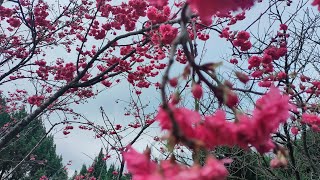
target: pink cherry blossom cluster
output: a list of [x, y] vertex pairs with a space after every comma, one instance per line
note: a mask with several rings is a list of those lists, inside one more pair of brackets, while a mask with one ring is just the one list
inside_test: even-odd
[[132, 147], [128, 147], [127, 151], [123, 153], [123, 155], [127, 163], [127, 169], [131, 172], [133, 176], [133, 180], [144, 180], [148, 179], [157, 180], [181, 180], [179, 179], [191, 180], [202, 179], [200, 180], [224, 179], [228, 176], [228, 172], [224, 165], [224, 161], [219, 161], [212, 157], [208, 157], [204, 166], [202, 166], [195, 164], [191, 167], [189, 167], [177, 163], [173, 160], [167, 160], [161, 161], [159, 165], [155, 162], [150, 160], [149, 153], [148, 151], [143, 154], [136, 152]]
[[[140, 17], [142, 17], [146, 16], [147, 3], [145, 1], [139, 0], [131, 0], [127, 3], [123, 3], [122, 2], [120, 6], [113, 6], [106, 2], [108, 1], [103, 1], [97, 0], [97, 5], [100, 5], [99, 11], [101, 12], [102, 17], [109, 18], [111, 13], [114, 17], [114, 21], [105, 23], [100, 25], [102, 26], [98, 26], [99, 24], [95, 27], [96, 31], [100, 33], [100, 37], [95, 37], [99, 39], [104, 36], [105, 31], [109, 31], [112, 28], [116, 28], [114, 29], [120, 30], [122, 25], [124, 25], [126, 31], [131, 31], [135, 29], [136, 23]], [[92, 18], [88, 13], [88, 19]]]
[[3, 7], [5, 6], [0, 6], [0, 19], [2, 20], [6, 17], [11, 17], [13, 13], [13, 10], [9, 8]]
[[241, 9], [247, 9], [253, 6], [256, 0], [227, 0], [223, 1], [215, 0], [208, 1], [204, 0], [188, 0], [188, 1], [190, 4], [191, 8], [193, 8], [199, 14], [202, 19], [207, 19], [212, 18], [210, 17], [218, 12], [223, 13], [230, 11], [235, 11]]
[[317, 132], [320, 132], [320, 117], [314, 114], [304, 113], [302, 116], [302, 123], [304, 123], [310, 125], [312, 129], [313, 130]]
[[[50, 30], [54, 30], [56, 29], [54, 25], [49, 21], [51, 20], [47, 20], [47, 18], [49, 15], [48, 10], [49, 12], [49, 6], [45, 2], [41, 2], [41, 0], [36, 6], [34, 9], [35, 20], [35, 24], [39, 29], [44, 28], [49, 28]], [[32, 19], [30, 16], [28, 19], [28, 20], [31, 24]], [[28, 6], [28, 4], [25, 4], [25, 6]]]
[[[155, 120], [159, 121], [162, 130], [167, 130], [171, 135], [178, 134], [194, 142], [199, 147], [204, 147], [210, 149], [224, 145], [231, 147], [235, 145], [247, 149], [253, 146], [261, 153], [265, 153], [276, 147], [271, 139], [270, 135], [276, 132], [281, 122], [284, 124], [289, 117], [289, 110], [293, 109], [293, 106], [289, 104], [289, 97], [281, 94], [279, 89], [272, 87], [269, 92], [256, 101], [256, 107], [253, 112], [252, 116], [245, 115], [241, 114], [237, 115], [235, 122], [226, 121], [226, 115], [223, 110], [219, 110], [213, 115], [202, 117], [198, 112], [183, 108], [176, 107], [171, 103], [170, 108], [173, 113], [174, 120], [180, 132], [173, 132], [175, 126], [167, 113], [164, 109], [160, 108]], [[173, 159], [160, 161], [160, 163], [150, 160], [150, 150], [142, 154], [136, 152], [130, 145], [124, 153], [123, 151], [123, 156], [127, 163], [127, 168], [132, 175], [134, 180], [151, 179], [159, 180], [168, 179], [184, 179], [188, 180], [199, 179], [224, 179], [229, 175], [224, 165], [227, 160], [218, 160], [211, 156], [206, 157], [206, 162], [204, 166], [200, 166], [196, 163], [190, 167], [179, 164]], [[283, 154], [279, 153], [279, 155], [270, 162], [273, 168], [284, 166], [287, 162]], [[196, 99], [202, 97], [202, 90], [199, 84], [193, 85], [193, 93]], [[171, 80], [172, 86], [176, 86], [177, 82], [176, 78]], [[174, 139], [175, 143], [179, 143], [180, 139]], [[195, 94], [194, 91], [200, 91]]]
[[149, 0], [149, 2], [153, 5], [162, 7], [160, 6], [164, 6], [168, 4], [168, 1], [166, 0]]
[[[237, 122], [230, 122], [226, 120], [226, 116], [224, 111], [218, 110], [215, 115], [207, 116], [202, 119], [199, 113], [188, 109], [171, 106], [175, 120], [180, 129], [182, 134], [187, 138], [196, 140], [199, 143], [204, 145], [208, 148], [212, 148], [223, 145], [233, 146], [237, 145], [243, 148], [247, 148], [251, 145], [255, 147], [259, 152], [264, 153], [269, 151], [273, 148], [273, 144], [270, 138], [270, 134], [276, 131], [280, 123], [284, 123], [289, 116], [289, 111], [292, 107], [288, 104], [289, 98], [285, 95], [281, 95], [279, 90], [273, 87], [270, 91], [256, 102], [256, 107], [251, 118], [246, 115], [237, 115]], [[156, 118], [160, 123], [160, 125], [163, 130], [167, 130], [171, 133], [173, 133], [173, 125], [166, 111], [161, 108]], [[223, 132], [230, 132], [227, 134]]]
[[20, 26], [21, 22], [18, 18], [14, 18], [12, 17], [8, 19], [7, 22], [10, 23], [8, 24], [14, 28], [16, 28]]
[[[197, 12], [202, 19], [206, 21], [210, 21], [211, 16], [218, 13], [226, 13], [230, 11], [235, 11], [241, 9], [247, 9], [253, 6], [256, 0], [224, 0], [226, 1], [213, 0], [209, 1], [205, 0], [187, 0], [193, 10]], [[149, 0], [149, 2], [153, 4], [158, 6], [162, 6], [168, 3], [168, 0]]]
[[70, 130], [73, 130], [73, 126], [68, 125], [68, 126], [65, 127], [63, 131], [63, 134], [66, 135], [70, 134]]
[[[248, 60], [249, 65], [248, 68], [255, 71], [250, 75], [255, 78], [260, 78], [264, 75], [262, 74], [267, 74], [273, 72], [274, 70], [273, 63], [271, 63], [275, 60], [277, 60], [281, 57], [286, 55], [287, 51], [287, 49], [285, 43], [279, 46], [279, 48], [277, 47], [271, 46], [265, 50], [262, 57], [258, 56], [251, 56]], [[269, 87], [273, 84], [270, 82], [276, 79], [280, 80], [286, 77], [286, 74], [283, 72], [278, 74], [278, 78], [275, 78], [271, 76], [266, 76], [268, 77], [263, 78], [263, 81], [259, 82], [259, 86], [262, 87]]]
[[162, 23], [168, 20], [169, 20], [170, 15], [171, 11], [169, 7], [167, 6], [165, 6], [161, 8], [157, 8], [153, 6], [152, 6], [150, 7], [149, 7], [146, 14], [147, 14], [147, 16], [152, 23]]
[[[255, 78], [262, 78], [262, 81], [259, 82], [259, 86], [262, 87], [269, 87], [272, 85], [272, 81], [277, 80], [281, 80], [285, 78], [286, 78], [287, 74], [284, 72], [280, 72], [275, 76], [269, 74], [274, 71], [273, 62], [276, 60], [278, 60], [286, 55], [288, 50], [287, 49], [287, 45], [286, 40], [289, 36], [290, 35], [286, 33], [287, 28], [288, 28], [286, 24], [281, 24], [280, 26], [280, 30], [284, 32], [278, 32], [276, 38], [272, 38], [272, 42], [277, 43], [277, 45], [272, 45], [268, 47], [268, 48], [264, 50], [262, 56], [251, 56], [248, 60], [248, 65], [249, 63], [248, 69], [253, 70], [253, 73], [250, 75]], [[264, 77], [263, 78], [263, 74], [267, 74], [269, 76]]]
[[40, 106], [45, 97], [43, 95], [37, 96], [39, 95], [32, 95], [34, 96], [30, 96], [27, 101], [28, 101], [29, 104], [33, 105]]
[[[96, 82], [108, 87], [120, 82], [120, 79], [113, 80], [110, 74], [121, 73], [129, 83], [139, 89], [134, 90], [138, 95], [142, 93], [141, 89], [151, 87], [153, 82], [148, 79], [158, 75], [167, 65], [162, 60], [166, 58], [172, 42], [177, 36], [179, 30], [173, 22], [177, 22], [176, 15], [168, 5], [168, 0], [142, 0], [131, 0], [115, 5], [108, 0], [82, 1], [76, 9], [62, 8], [66, 11], [58, 19], [52, 20], [57, 14], [52, 14], [51, 6], [41, 0], [32, 4], [27, 0], [20, 0], [22, 13], [17, 5], [11, 9], [0, 6], [0, 20], [7, 24], [6, 28], [10, 33], [0, 34], [0, 44], [5, 47], [0, 52], [5, 57], [10, 57], [7, 62], [12, 63], [27, 60], [30, 56], [30, 60], [5, 78], [8, 82], [26, 78], [33, 80], [39, 80], [39, 94], [30, 96], [25, 92], [10, 93], [7, 101], [14, 111], [18, 108], [17, 101], [31, 105], [40, 106], [48, 96], [60, 90], [60, 84], [65, 85], [75, 79], [79, 72], [86, 68], [90, 70], [82, 76], [77, 84], [90, 81], [90, 79], [104, 73]], [[261, 153], [269, 151], [275, 146], [270, 138], [270, 134], [276, 132], [280, 123], [284, 123], [289, 115], [289, 109], [293, 108], [288, 103], [289, 97], [281, 94], [276, 88], [271, 88], [270, 92], [258, 100], [251, 116], [238, 113], [236, 109], [239, 100], [231, 85], [227, 83], [218, 87], [220, 95], [216, 95], [220, 102], [235, 112], [235, 122], [227, 121], [226, 113], [220, 109], [214, 115], [201, 116], [198, 112], [177, 106], [180, 97], [173, 94], [169, 108], [173, 113], [174, 120], [177, 124], [179, 137], [174, 135], [174, 124], [167, 111], [161, 107], [156, 118], [162, 129], [168, 131], [175, 142], [183, 144], [186, 139], [192, 141], [197, 146], [212, 149], [221, 145], [233, 146], [237, 145], [245, 149], [254, 147]], [[224, 179], [228, 174], [224, 166], [224, 161], [219, 161], [209, 156], [204, 167], [196, 164], [188, 168], [171, 160], [158, 163], [151, 161], [148, 155], [138, 153], [129, 147], [124, 155], [134, 179]], [[179, 9], [186, 2], [190, 5], [191, 9], [201, 17], [202, 23], [198, 17], [191, 19], [196, 26], [188, 26], [187, 30], [192, 40], [197, 38], [204, 41], [209, 39], [208, 28], [203, 26], [203, 22], [211, 22], [211, 16], [216, 15], [219, 23], [225, 17], [229, 26], [245, 18], [245, 12], [235, 15], [228, 11], [245, 10], [262, 0], [182, 0], [174, 3]], [[292, 75], [284, 71], [274, 72], [274, 62], [287, 54], [288, 25], [280, 24], [280, 30], [261, 55], [251, 56], [248, 61], [249, 68], [252, 72], [251, 77], [259, 80], [259, 87], [271, 87], [274, 81], [281, 81]], [[220, 37], [225, 38], [242, 51], [247, 51], [251, 49], [250, 34], [245, 31], [230, 31], [230, 27], [225, 27], [222, 31]], [[86, 87], [81, 86], [71, 88], [62, 94], [66, 97], [71, 96], [67, 101], [76, 103], [96, 95], [91, 84]], [[56, 64], [45, 57], [48, 47], [57, 48], [60, 44], [69, 53], [79, 53], [77, 63], [68, 59], [64, 60], [58, 58]], [[155, 122], [148, 117], [145, 122], [132, 122], [126, 127], [117, 124], [113, 130], [99, 129], [96, 133], [96, 138], [115, 134], [127, 128], [132, 129], [140, 128]], [[312, 94], [320, 95], [320, 82], [301, 75], [300, 90]], [[313, 130], [319, 131], [320, 119], [317, 115], [306, 113], [302, 115], [302, 122], [310, 125]], [[134, 34], [140, 39], [124, 45], [121, 36], [113, 37], [123, 29]], [[194, 98], [200, 100], [204, 94], [201, 85], [203, 79], [199, 78], [199, 82], [193, 85], [192, 92]], [[188, 62], [184, 51], [178, 47], [175, 60], [183, 64]], [[270, 163], [274, 167], [279, 167], [286, 163], [283, 159], [283, 153]], [[241, 82], [246, 83], [250, 80], [248, 75], [243, 73], [235, 74]], [[141, 17], [146, 20], [139, 34], [134, 32]], [[35, 42], [35, 50], [31, 56], [29, 46], [21, 46], [27, 42]], [[109, 39], [113, 41], [111, 46], [105, 46], [104, 52], [99, 54], [103, 46], [97, 45], [104, 40], [107, 45]], [[177, 87], [179, 83], [177, 78], [172, 78], [169, 83], [173, 87]], [[69, 134], [73, 126], [66, 126], [63, 132], [65, 135]], [[298, 126], [293, 126], [290, 131], [295, 135], [299, 132]], [[33, 39], [23, 35], [29, 28]], [[286, 84], [288, 94], [294, 94], [289, 89], [295, 86]], [[94, 130], [90, 127], [80, 125], [79, 128], [85, 130]], [[312, 5], [320, 7], [320, 0], [314, 0]], [[94, 44], [91, 49], [85, 43], [92, 40]], [[62, 107], [65, 112], [72, 112], [72, 108]], [[57, 104], [53, 103], [47, 108], [51, 111]], [[98, 59], [92, 64], [88, 65], [91, 58]], [[61, 101], [58, 107], [70, 105]], [[155, 88], [161, 88], [161, 83], [154, 83]], [[237, 64], [238, 59], [231, 59], [230, 63]], [[57, 85], [45, 84], [54, 80]], [[124, 152], [123, 147], [112, 148]], [[36, 68], [25, 68], [30, 64]], [[93, 72], [95, 67], [98, 71], [96, 75]], [[106, 73], [110, 67], [114, 67], [110, 72]], [[139, 113], [132, 115], [137, 119]], [[98, 8], [96, 15], [92, 12]], [[81, 100], [73, 100], [74, 96]], [[289, 6], [292, 0], [287, 0]], [[309, 88], [307, 83], [311, 84]]]
[[171, 44], [171, 43], [176, 37], [178, 33], [178, 29], [173, 27], [172, 26], [172, 25], [167, 24], [163, 24], [161, 25], [160, 26], [159, 31], [161, 35], [161, 42], [165, 44]]
[[71, 62], [64, 65], [62, 64], [59, 64], [56, 68], [55, 76], [54, 79], [57, 80], [67, 80], [65, 81], [69, 82], [74, 78], [74, 74], [76, 70], [76, 67], [74, 63]]
[[246, 51], [249, 50], [252, 46], [251, 42], [249, 41], [250, 35], [248, 32], [244, 31], [241, 31], [237, 33], [236, 38], [232, 41], [235, 46], [240, 47], [241, 52], [242, 51]]

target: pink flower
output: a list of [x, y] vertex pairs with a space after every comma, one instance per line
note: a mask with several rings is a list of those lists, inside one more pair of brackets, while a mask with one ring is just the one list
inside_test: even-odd
[[251, 76], [255, 78], [259, 78], [263, 75], [263, 71], [259, 70], [254, 71], [251, 75]]
[[219, 12], [221, 13], [225, 13], [229, 11], [235, 11], [239, 9], [247, 9], [254, 5], [254, 0], [240, 0], [242, 1], [236, 0], [222, 0], [224, 1], [218, 0], [209, 0], [211, 1], [205, 0], [188, 0], [188, 1], [190, 5], [193, 10], [197, 11], [200, 16], [200, 18], [207, 21], [207, 20], [211, 18], [211, 16]]
[[276, 169], [274, 168], [278, 168], [281, 167], [281, 163], [279, 159], [277, 158], [275, 158], [271, 160], [270, 163], [270, 167]]
[[204, 180], [219, 179], [224, 179], [228, 176], [228, 172], [224, 165], [224, 164], [217, 160], [212, 157], [208, 157], [205, 165], [202, 169], [200, 173], [202, 178], [200, 178]]
[[[157, 164], [154, 162], [150, 161], [149, 156], [148, 154], [143, 154], [139, 153], [132, 148], [133, 147], [128, 147], [128, 150], [125, 152], [123, 152], [123, 156], [125, 160], [127, 163], [127, 167], [130, 172], [138, 177], [142, 177], [145, 175], [149, 175], [154, 173], [157, 169]], [[138, 179], [140, 178], [135, 178]]]
[[183, 169], [184, 168], [186, 168], [182, 166], [178, 166], [174, 161], [170, 160], [164, 160], [160, 162], [160, 166], [163, 171], [163, 176], [168, 177], [172, 177], [172, 178], [177, 175], [177, 173]]
[[314, 0], [312, 4], [314, 6], [318, 6], [318, 10], [320, 11], [320, 0]]
[[280, 30], [282, 30], [286, 31], [288, 28], [289, 27], [285, 24], [280, 24]]
[[272, 85], [272, 81], [261, 81], [257, 84], [261, 87], [270, 87]]
[[178, 104], [180, 100], [180, 96], [179, 93], [173, 93], [170, 98], [170, 103], [172, 103], [174, 105]]
[[277, 49], [277, 54], [280, 58], [281, 57], [286, 55], [288, 50], [287, 49], [286, 47], [279, 47], [281, 48]]
[[238, 115], [238, 117], [237, 117], [239, 121], [237, 124], [237, 127], [235, 131], [236, 131], [234, 137], [235, 135], [235, 140], [234, 140], [237, 144], [240, 147], [244, 149], [248, 149], [248, 145], [252, 142], [254, 141], [255, 132], [253, 130], [253, 122], [248, 116], [244, 115]]
[[[257, 108], [253, 112], [253, 116], [249, 117], [245, 115], [241, 115], [237, 116], [238, 122], [230, 122], [226, 120], [226, 115], [224, 111], [218, 110], [214, 115], [205, 117], [202, 122], [199, 113], [183, 108], [179, 108], [171, 107], [176, 122], [185, 137], [196, 140], [202, 143], [208, 148], [212, 148], [223, 145], [230, 146], [238, 145], [243, 148], [248, 148], [249, 145], [253, 145], [261, 154], [270, 151], [274, 146], [274, 145], [270, 138], [270, 134], [275, 132], [279, 126], [280, 123], [284, 123], [289, 117], [289, 110], [293, 108], [289, 103], [289, 97], [281, 94], [279, 89], [272, 87], [269, 92], [258, 100], [256, 104]], [[160, 126], [164, 129], [172, 131], [173, 126], [167, 114], [164, 110], [160, 109], [156, 119], [160, 121]], [[228, 131], [228, 134], [224, 133]], [[235, 103], [230, 104], [234, 105]]]
[[169, 80], [169, 82], [170, 86], [175, 87], [178, 85], [178, 78], [176, 77]]
[[285, 72], [279, 72], [277, 75], [277, 77], [279, 80], [284, 79], [288, 76], [287, 75]]
[[176, 37], [178, 33], [178, 29], [171, 26], [172, 25], [166, 24], [162, 24], [161, 26], [160, 24], [159, 31], [162, 37], [161, 38], [161, 42], [165, 44], [171, 44], [171, 43]]
[[238, 31], [237, 38], [237, 39], [248, 40], [250, 37], [250, 33], [249, 33], [245, 31], [240, 31], [239, 33]]
[[[185, 136], [188, 138], [193, 138], [194, 134], [194, 125], [200, 121], [201, 119], [200, 115], [196, 112], [185, 108], [177, 108], [173, 106], [170, 106], [172, 112], [173, 112], [175, 120], [183, 134]], [[160, 109], [155, 119], [159, 121], [162, 129], [171, 131], [173, 130], [173, 126], [169, 116], [168, 115], [166, 111], [161, 108]]]
[[287, 166], [288, 165], [288, 161], [285, 156], [284, 154], [278, 152], [277, 155], [277, 157], [276, 157], [270, 161], [270, 167], [273, 168], [278, 168], [282, 167], [282, 168]]
[[311, 126], [312, 130], [316, 132], [319, 132], [320, 130], [319, 125], [320, 127], [320, 117], [317, 116], [317, 115], [305, 113], [303, 114], [302, 115], [302, 123], [305, 123]]
[[195, 83], [192, 87], [192, 92], [193, 96], [197, 99], [200, 99], [202, 97], [203, 93], [202, 88], [200, 84]]
[[233, 91], [229, 90], [228, 89], [225, 93], [224, 98], [225, 104], [230, 108], [232, 108], [237, 105], [239, 101], [238, 97]]
[[200, 180], [198, 179], [205, 180], [222, 180], [227, 178], [228, 172], [224, 165], [222, 161], [218, 161], [218, 160], [210, 156], [206, 159], [206, 164], [202, 167], [198, 166], [200, 165], [195, 165], [190, 168], [180, 167], [180, 170], [174, 172], [176, 173], [171, 176], [167, 176], [166, 180], [167, 179], [180, 180], [182, 179], [187, 180]]
[[257, 108], [254, 112], [254, 116], [269, 115], [278, 115], [277, 118], [279, 122], [285, 122], [286, 120], [289, 116], [289, 110], [294, 107], [291, 107], [293, 106], [289, 104], [289, 97], [285, 95], [281, 95], [280, 90], [275, 87], [271, 87], [269, 92], [258, 100], [256, 103]]
[[95, 170], [94, 169], [92, 166], [88, 168], [88, 172], [91, 173]]
[[[242, 1], [236, 0], [223, 0], [225, 1], [217, 0], [209, 0], [211, 1], [205, 0], [188, 0], [188, 2], [193, 10], [197, 12], [202, 20], [206, 21], [210, 21], [211, 16], [212, 16], [218, 13], [222, 14], [231, 11], [235, 11], [241, 9], [247, 9], [253, 6], [256, 0], [240, 0]], [[160, 7], [168, 4], [168, 0], [149, 0], [150, 4]], [[315, 3], [317, 0], [312, 4], [314, 5], [320, 3]]]
[[224, 165], [223, 161], [219, 161], [212, 157], [207, 157], [206, 164], [202, 167], [196, 164], [191, 167], [190, 168], [184, 165], [179, 164], [174, 161], [170, 160], [165, 160], [161, 161], [159, 165], [152, 161], [143, 154], [138, 153], [130, 147], [128, 151], [124, 153], [124, 157], [127, 164], [127, 168], [132, 175], [134, 180], [182, 180], [180, 179], [189, 180], [199, 180], [197, 179], [206, 180], [213, 180], [211, 179], [221, 180], [227, 178], [228, 172]]
[[241, 82], [245, 84], [250, 80], [248, 75], [245, 74], [240, 72], [237, 72], [235, 73], [237, 77]]
[[302, 115], [302, 122], [308, 124], [318, 124], [320, 123], [320, 119], [317, 115], [305, 113], [303, 114]]
[[[237, 136], [236, 138], [237, 126], [232, 122], [230, 122], [226, 121], [226, 115], [224, 111], [220, 110], [217, 110], [215, 114], [210, 116], [206, 116], [204, 122], [197, 126], [197, 130], [195, 136], [196, 137], [204, 143], [208, 148], [212, 148], [217, 146], [220, 145], [230, 145], [230, 146], [234, 145], [236, 141]], [[225, 132], [229, 132], [226, 136]]]
[[230, 63], [234, 64], [238, 64], [238, 60], [236, 59], [232, 59], [231, 58]]
[[295, 126], [291, 128], [291, 132], [293, 135], [297, 135], [299, 133], [299, 129]]
[[320, 132], [320, 129], [318, 125], [313, 124], [312, 126], [311, 124], [311, 129], [316, 132]]
[[261, 63], [261, 58], [257, 56], [251, 56], [248, 61], [248, 64], [249, 62], [250, 66], [255, 67], [259, 67]]
[[48, 178], [44, 175], [40, 177], [39, 180], [48, 180]]
[[293, 108], [289, 103], [289, 97], [285, 95], [280, 95], [280, 90], [274, 87], [271, 87], [270, 91], [256, 102], [257, 108], [254, 110], [252, 119], [254, 122], [253, 129], [255, 132], [255, 141], [251, 143], [257, 148], [257, 146], [270, 144], [269, 139], [270, 141], [270, 134], [276, 131], [280, 123], [284, 123], [289, 117], [289, 110]]
[[150, 4], [154, 5], [159, 6], [159, 7], [164, 6], [168, 4], [168, 0], [147, 0], [151, 3]]
[[264, 55], [262, 59], [262, 62], [266, 64], [268, 64], [272, 62], [273, 60], [271, 55], [265, 54]]

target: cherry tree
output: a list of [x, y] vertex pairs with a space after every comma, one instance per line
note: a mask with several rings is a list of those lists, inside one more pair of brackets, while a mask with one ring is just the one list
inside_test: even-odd
[[[319, 122], [317, 100], [319, 83], [314, 73], [318, 73], [317, 64], [317, 23], [319, 18], [315, 9], [307, 11], [306, 6], [314, 5], [319, 7], [320, 2], [316, 0], [312, 2], [302, 0], [295, 2], [279, 0], [262, 1], [248, 0], [238, 1], [234, 0], [218, 1], [191, 0], [169, 2], [165, 0], [130, 0], [122, 2], [115, 2], [110, 0], [49, 2], [40, 0], [0, 1], [1, 32], [0, 37], [0, 76], [1, 94], [9, 104], [1, 109], [10, 113], [26, 107], [30, 113], [24, 119], [14, 119], [1, 131], [0, 148], [1, 150], [29, 124], [37, 118], [45, 115], [49, 117], [54, 113], [60, 113], [74, 120], [63, 120], [51, 126], [64, 126], [63, 134], [67, 135], [74, 129], [73, 124], [80, 124], [79, 128], [83, 130], [93, 130], [97, 138], [102, 138], [116, 154], [121, 164], [118, 180], [122, 176], [125, 164], [134, 179], [224, 179], [229, 175], [225, 165], [232, 163], [232, 159], [219, 159], [213, 154], [215, 149], [222, 146], [237, 146], [248, 151], [253, 150], [261, 154], [272, 152], [276, 154], [269, 164], [274, 168], [292, 165], [296, 179], [301, 179], [301, 173], [297, 167], [297, 161], [294, 153], [297, 147], [292, 139], [298, 136], [303, 138], [302, 154], [309, 160], [313, 174], [319, 173], [311, 157], [306, 142], [308, 129], [319, 131]], [[134, 89], [134, 97], [129, 105], [131, 109], [128, 114], [136, 118], [128, 127], [110, 120], [102, 107], [101, 114], [106, 126], [98, 126], [74, 110], [70, 106], [86, 102], [120, 83], [129, 83]], [[149, 158], [152, 152], [148, 149], [143, 153], [138, 153], [132, 146], [143, 133], [155, 120], [165, 133], [165, 137], [156, 139], [166, 143], [170, 158], [157, 162]], [[230, 63], [231, 71], [226, 70], [228, 77], [220, 76], [219, 69], [224, 69], [220, 62], [203, 61], [198, 47], [202, 46], [211, 49], [204, 44], [214, 36], [224, 39], [232, 50], [223, 64]], [[139, 98], [143, 96], [143, 89], [156, 87], [161, 98], [160, 108], [154, 112], [145, 113], [145, 107]], [[190, 151], [192, 155], [192, 163], [178, 163], [174, 152], [178, 147]], [[248, 20], [245, 16], [258, 6], [266, 8], [255, 20]], [[138, 133], [128, 141], [123, 141], [122, 135], [131, 129], [138, 129]], [[188, 97], [183, 94], [188, 91], [193, 95], [194, 107], [183, 104]], [[270, 22], [263, 32], [257, 32], [257, 27], [265, 21]], [[243, 21], [251, 22], [245, 28], [236, 26]], [[180, 65], [181, 72], [173, 71], [175, 63]], [[296, 20], [302, 15], [301, 21]]]

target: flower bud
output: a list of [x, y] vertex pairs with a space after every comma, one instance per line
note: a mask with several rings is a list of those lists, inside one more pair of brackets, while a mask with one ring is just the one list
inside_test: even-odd
[[224, 103], [230, 108], [232, 108], [238, 104], [239, 100], [237, 96], [233, 91], [229, 90], [228, 90], [226, 91], [225, 92], [224, 99]]
[[194, 97], [194, 98], [199, 99], [202, 97], [203, 93], [203, 92], [202, 88], [200, 84], [195, 83], [192, 88], [192, 93]]
[[178, 78], [175, 77], [175, 78], [170, 79], [169, 82], [170, 86], [175, 87], [177, 86], [178, 82]]
[[291, 128], [291, 132], [293, 135], [297, 135], [299, 133], [299, 129], [295, 126]]
[[235, 73], [237, 77], [241, 82], [245, 84], [250, 80], [248, 76], [246, 74], [239, 72], [235, 72]]
[[178, 104], [181, 98], [180, 97], [179, 92], [177, 92], [171, 95], [171, 103], [174, 104]]

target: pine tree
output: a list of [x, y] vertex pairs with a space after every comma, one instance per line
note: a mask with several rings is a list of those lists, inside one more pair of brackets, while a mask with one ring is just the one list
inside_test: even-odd
[[106, 174], [106, 178], [111, 180], [115, 178], [113, 177], [115, 177], [113, 173], [116, 169], [115, 170], [115, 165], [113, 164], [111, 165], [110, 165], [108, 169]]
[[[118, 168], [113, 164], [112, 163], [109, 167], [103, 159], [104, 156], [103, 155], [102, 149], [101, 149], [98, 155], [95, 159], [91, 167], [94, 169], [92, 173], [91, 174], [89, 173], [88, 172], [86, 165], [82, 165], [79, 175], [76, 170], [75, 173], [72, 177], [71, 180], [75, 180], [78, 175], [78, 177], [82, 175], [83, 176], [87, 178], [91, 178], [92, 177], [96, 178], [96, 180], [115, 180], [117, 179], [117, 175], [113, 173], [116, 171], [119, 172], [119, 168]], [[131, 175], [125, 175], [121, 177], [121, 180], [129, 180], [131, 179]]]
[[79, 175], [85, 175], [87, 172], [87, 168], [85, 164], [83, 164], [81, 169]]
[[231, 180], [243, 179], [254, 180], [266, 180], [270, 178], [268, 174], [268, 173], [263, 172], [265, 171], [258, 167], [260, 167], [264, 166], [269, 167], [269, 163], [265, 164], [266, 163], [260, 163], [264, 161], [260, 158], [268, 158], [265, 156], [261, 157], [253, 151], [249, 150], [244, 150], [240, 148], [235, 146], [236, 147], [219, 147], [214, 150], [214, 154], [216, 155], [218, 159], [230, 159], [233, 161], [229, 164], [226, 164], [227, 170], [228, 168], [229, 174], [228, 179]]
[[102, 180], [106, 179], [107, 168], [106, 167], [106, 161], [102, 159], [104, 158], [103, 150], [101, 147], [101, 149], [93, 164], [94, 171], [92, 175], [98, 180]]
[[[63, 166], [62, 161], [62, 157], [56, 154], [56, 147], [53, 140], [53, 136], [47, 136], [42, 142], [40, 146], [36, 148], [32, 155], [25, 160], [22, 164], [17, 167], [7, 179], [12, 180], [20, 179], [23, 180], [31, 180], [38, 179], [44, 175], [53, 180], [62, 180], [67, 179], [67, 173]], [[40, 119], [34, 121], [23, 130], [19, 135], [19, 136], [12, 140], [10, 144], [6, 148], [0, 152], [0, 180], [4, 177], [22, 160], [39, 141], [46, 133], [45, 127]], [[22, 110], [15, 113], [9, 114], [4, 111], [0, 111], [0, 123], [2, 132], [5, 129], [3, 125], [14, 120], [18, 121], [18, 120], [27, 115], [26, 110]], [[5, 107], [5, 101], [1, 98], [1, 105]]]
[[0, 128], [2, 129], [6, 123], [10, 121], [10, 117], [8, 113], [5, 112], [5, 106], [6, 104], [4, 99], [0, 97]]

